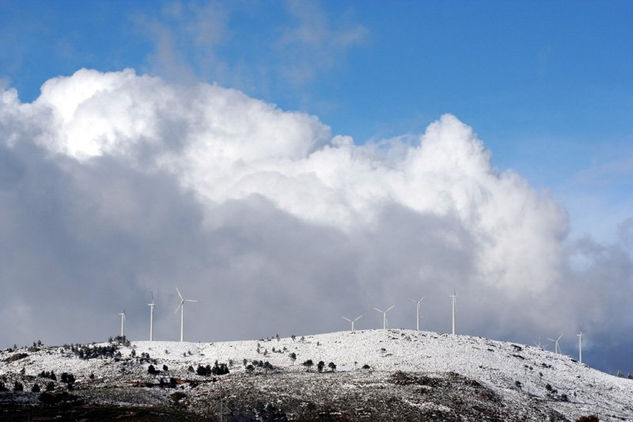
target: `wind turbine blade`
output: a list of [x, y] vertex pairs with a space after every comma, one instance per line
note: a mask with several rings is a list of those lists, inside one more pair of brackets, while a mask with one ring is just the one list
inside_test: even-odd
[[174, 313], [177, 313], [179, 309], [183, 306], [184, 302], [184, 301], [185, 300], [181, 301], [179, 305], [177, 307]]
[[354, 318], [354, 322], [357, 321], [363, 317], [363, 315], [358, 316], [355, 320]]
[[341, 318], [349, 322], [353, 322], [349, 319], [350, 318], [344, 317]]
[[395, 307], [395, 305], [391, 305], [390, 307], [385, 310], [385, 312], [389, 312], [391, 310]]
[[185, 302], [194, 302], [194, 303], [198, 302], [198, 300], [194, 300], [186, 299]]
[[547, 340], [554, 342], [557, 341], [555, 339], [551, 338], [547, 338]]
[[372, 308], [375, 310], [379, 312], [383, 313], [384, 311], [378, 308]]
[[176, 289], [178, 294], [181, 300], [185, 300], [184, 299], [181, 293], [177, 287]]

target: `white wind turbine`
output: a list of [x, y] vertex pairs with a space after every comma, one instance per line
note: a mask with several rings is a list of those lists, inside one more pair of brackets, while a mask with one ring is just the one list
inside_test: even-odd
[[351, 323], [351, 331], [353, 332], [355, 331], [355, 327], [354, 326], [355, 322], [362, 318], [362, 315], [360, 315], [353, 319], [353, 320], [348, 318], [344, 316], [341, 318]]
[[124, 336], [124, 327], [126, 315], [125, 310], [122, 311], [122, 312], [118, 314], [121, 318], [120, 335], [121, 338], [125, 337]]
[[421, 302], [423, 301], [424, 297], [420, 297], [419, 299], [408, 299], [411, 301], [416, 304], [416, 330], [420, 332], [420, 314]]
[[560, 349], [559, 342], [563, 335], [564, 334], [560, 334], [556, 339], [550, 338], [548, 338], [549, 341], [554, 342], [555, 346], [555, 352], [556, 354], [560, 354]]
[[378, 308], [372, 308], [375, 310], [383, 314], [383, 329], [386, 329], [387, 327], [387, 313], [395, 307], [395, 305], [391, 305], [390, 307], [385, 310], [384, 311]]
[[150, 316], [149, 335], [149, 341], [153, 341], [153, 314], [155, 305], [154, 300], [154, 296], [152, 292], [152, 302], [148, 305], [150, 308]]
[[579, 363], [582, 363], [582, 338], [583, 334], [581, 331], [577, 336], [579, 340], [578, 346], [579, 348]]
[[176, 288], [178, 294], [181, 300], [175, 311], [176, 314], [180, 309], [180, 342], [183, 342], [184, 336], [184, 306], [185, 302], [194, 302], [192, 303], [199, 302], [196, 300], [184, 299], [180, 292], [178, 288]]
[[456, 331], [455, 328], [455, 317], [456, 297], [456, 292], [454, 291], [452, 295], [448, 296], [452, 298], [452, 333], [454, 336]]

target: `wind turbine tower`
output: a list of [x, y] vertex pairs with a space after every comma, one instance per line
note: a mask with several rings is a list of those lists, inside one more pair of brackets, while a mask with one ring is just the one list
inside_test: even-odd
[[178, 295], [180, 298], [180, 302], [175, 311], [175, 314], [179, 309], [180, 311], [180, 342], [184, 342], [184, 305], [186, 302], [190, 302], [194, 303], [199, 301], [196, 300], [184, 299], [181, 293], [178, 288], [176, 288]]
[[150, 308], [150, 316], [149, 335], [149, 341], [153, 341], [153, 314], [155, 305], [154, 301], [154, 297], [152, 293], [152, 302], [149, 304], [148, 305]]
[[395, 307], [395, 305], [391, 305], [390, 307], [385, 310], [384, 311], [378, 308], [372, 308], [375, 310], [383, 314], [383, 329], [386, 329], [387, 327], [387, 313]]
[[581, 331], [577, 336], [579, 340], [578, 346], [579, 348], [579, 363], [582, 363], [582, 338], [583, 334]]
[[355, 318], [356, 319], [350, 319], [344, 316], [341, 318], [351, 323], [351, 331], [353, 332], [355, 331], [355, 327], [354, 326], [356, 321], [357, 321], [362, 318], [362, 315], [360, 315]]
[[560, 354], [560, 349], [559, 342], [563, 335], [564, 334], [560, 334], [556, 339], [550, 338], [548, 338], [548, 340], [554, 342], [555, 346], [555, 352], [556, 354]]
[[120, 332], [120, 337], [123, 338], [124, 336], [125, 321], [126, 315], [125, 310], [122, 311], [122, 312], [117, 315], [119, 315], [121, 319]]
[[423, 301], [424, 297], [422, 297], [418, 299], [408, 299], [411, 301], [415, 303], [416, 303], [416, 330], [420, 332], [420, 314], [421, 302]]
[[452, 298], [452, 333], [454, 336], [456, 331], [455, 328], [455, 317], [456, 297], [456, 292], [454, 291], [452, 295], [448, 296]]

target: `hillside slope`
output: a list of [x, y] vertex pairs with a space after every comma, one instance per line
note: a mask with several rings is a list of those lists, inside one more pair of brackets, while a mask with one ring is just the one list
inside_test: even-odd
[[[70, 399], [60, 397], [68, 383], [54, 382], [53, 400], [44, 395], [44, 401], [75, 401], [75, 407], [98, 406], [155, 410], [159, 413], [178, 411], [183, 419], [224, 414], [238, 420], [484, 420], [576, 420], [582, 416], [595, 415], [602, 420], [633, 420], [633, 380], [614, 377], [573, 361], [570, 357], [551, 353], [538, 348], [473, 337], [406, 330], [366, 330], [353, 332], [340, 332], [302, 337], [213, 343], [134, 342], [129, 346], [120, 346], [114, 356], [83, 359], [77, 356], [90, 348], [46, 348], [36, 351], [20, 350], [0, 353], [0, 378], [8, 388], [18, 380], [28, 392], [36, 382], [42, 387], [51, 381], [38, 375], [43, 371], [68, 372], [76, 377]], [[0, 393], [0, 405], [5, 411], [20, 412], [34, 404], [43, 412], [42, 398], [37, 393]], [[228, 364], [229, 375], [204, 375], [206, 364], [211, 369], [216, 361]], [[147, 374], [150, 363], [158, 370], [157, 374]], [[321, 374], [317, 368], [319, 360], [326, 364]], [[309, 360], [315, 364], [309, 368], [301, 364]], [[195, 373], [199, 365], [202, 375]]]

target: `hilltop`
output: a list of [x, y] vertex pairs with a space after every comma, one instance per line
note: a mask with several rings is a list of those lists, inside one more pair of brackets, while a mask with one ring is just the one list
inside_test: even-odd
[[[107, 420], [115, 415], [143, 420], [219, 418], [222, 413], [229, 420], [534, 420], [575, 420], [593, 415], [602, 420], [633, 420], [633, 380], [611, 376], [581, 364], [564, 355], [559, 355], [534, 347], [467, 336], [390, 329], [339, 332], [302, 337], [209, 343], [137, 341], [125, 345], [106, 343], [87, 345], [33, 348], [0, 352], [0, 380], [8, 390], [13, 390], [16, 381], [24, 386], [24, 392], [0, 391], [0, 407], [5, 415], [51, 417], [62, 414], [86, 417], [90, 420]], [[30, 392], [36, 383], [42, 392]], [[50, 371], [56, 373], [56, 381], [51, 380]], [[66, 372], [65, 383], [59, 378]]]

